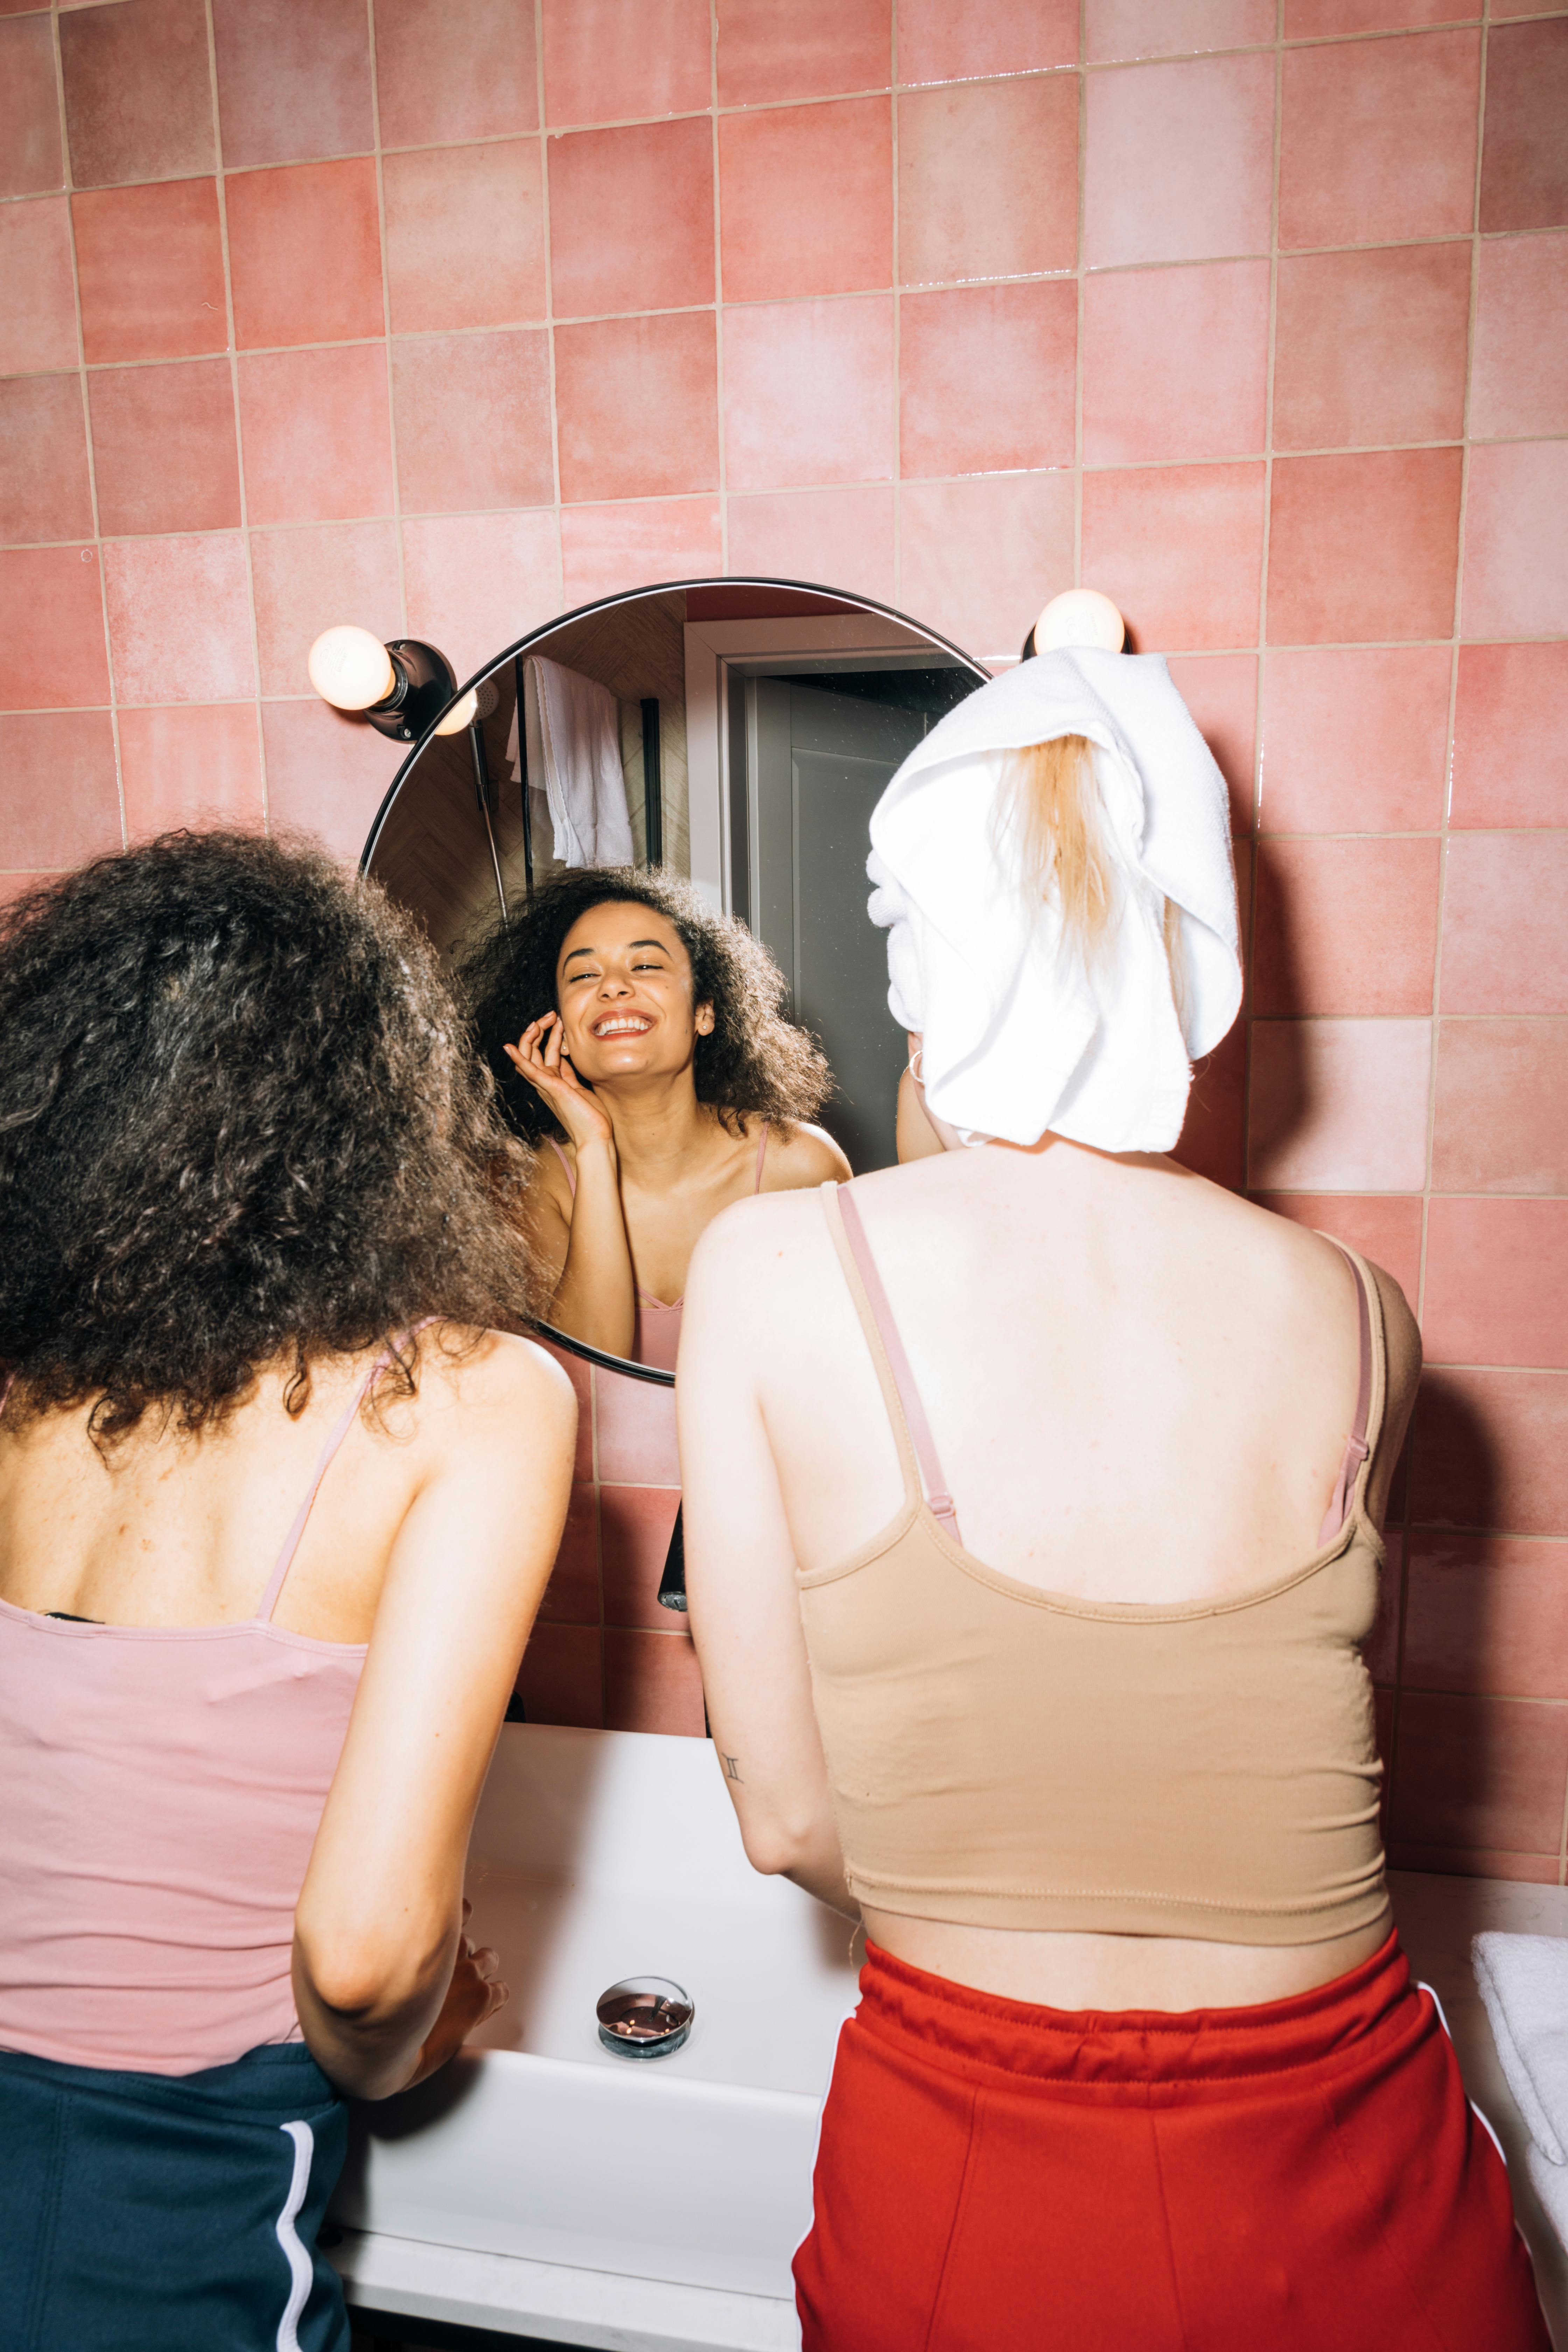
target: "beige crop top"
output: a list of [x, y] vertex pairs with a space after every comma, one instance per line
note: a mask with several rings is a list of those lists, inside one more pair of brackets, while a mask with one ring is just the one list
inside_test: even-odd
[[1387, 1921], [1371, 1684], [1360, 1651], [1374, 1622], [1383, 1545], [1364, 1506], [1386, 1390], [1381, 1303], [1364, 1263], [1350, 1252], [1361, 1298], [1362, 1375], [1357, 1421], [1319, 1552], [1262, 1588], [1188, 1604], [1097, 1603], [1041, 1590], [994, 1570], [963, 1548], [918, 1393], [848, 1188], [825, 1186], [824, 1209], [875, 1363], [902, 1465], [907, 1499], [894, 1521], [845, 1564], [797, 1577], [816, 1704], [851, 1890], [879, 1911], [975, 1927], [1157, 1935], [1258, 1946], [1310, 1945]]

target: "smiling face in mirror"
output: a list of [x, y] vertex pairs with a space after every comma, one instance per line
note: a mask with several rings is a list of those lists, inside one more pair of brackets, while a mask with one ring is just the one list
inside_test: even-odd
[[608, 901], [595, 907], [574, 923], [563, 941], [556, 973], [556, 997], [564, 1052], [580, 1077], [592, 1086], [673, 1076], [691, 1064], [698, 1038], [713, 1033], [713, 1005], [696, 1003], [690, 955], [674, 927], [646, 905]]

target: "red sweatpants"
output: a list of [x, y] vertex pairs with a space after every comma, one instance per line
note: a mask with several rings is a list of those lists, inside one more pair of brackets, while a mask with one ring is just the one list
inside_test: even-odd
[[1252, 2008], [1187, 2012], [1068, 2013], [977, 1993], [868, 1948], [858, 2010], [844, 2029], [824, 2116], [815, 2180], [815, 2224], [794, 2263], [805, 2352], [1551, 2352], [1527, 2252], [1515, 2229], [1505, 2165], [1468, 2105], [1449, 2039], [1393, 1937], [1354, 1971], [1302, 1997]]

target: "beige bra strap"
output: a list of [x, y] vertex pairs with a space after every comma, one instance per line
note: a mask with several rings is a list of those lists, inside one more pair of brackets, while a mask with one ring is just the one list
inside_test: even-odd
[[[1320, 1533], [1320, 1544], [1327, 1544], [1336, 1536], [1348, 1517], [1360, 1477], [1373, 1451], [1375, 1436], [1369, 1442], [1369, 1424], [1373, 1399], [1374, 1375], [1373, 1329], [1368, 1276], [1358, 1256], [1341, 1243], [1333, 1241], [1351, 1267], [1356, 1284], [1358, 1305], [1359, 1371], [1357, 1404], [1352, 1432], [1348, 1434], [1335, 1488]], [[1380, 1425], [1384, 1398], [1378, 1396]]]
[[844, 1224], [837, 1181], [829, 1179], [821, 1185], [819, 1192], [828, 1230], [870, 1353], [899, 1453], [908, 1498], [918, 1503], [921, 1495], [918, 1463], [890, 1362]]

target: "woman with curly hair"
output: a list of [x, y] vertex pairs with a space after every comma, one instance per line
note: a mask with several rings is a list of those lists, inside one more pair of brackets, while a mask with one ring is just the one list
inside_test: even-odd
[[687, 1266], [700, 1233], [729, 1204], [752, 1193], [808, 1188], [851, 1172], [837, 1143], [809, 1121], [832, 1087], [825, 1058], [812, 1038], [783, 1016], [784, 976], [744, 925], [712, 912], [690, 885], [668, 874], [628, 869], [574, 870], [547, 881], [507, 927], [490, 933], [469, 961], [465, 976], [481, 1043], [512, 1121], [524, 1136], [552, 1147], [538, 1160], [530, 1195], [535, 1241], [553, 1286], [549, 1321], [605, 1352], [674, 1370]]
[[41, 2352], [167, 2352], [170, 2345], [348, 2352], [342, 2293], [315, 2239], [345, 2150], [344, 2094], [377, 2100], [432, 2073], [507, 1996], [464, 1933], [463, 1859], [479, 1794], [565, 1516], [576, 1421], [570, 1386], [542, 1349], [495, 1328], [527, 1316], [534, 1281], [517, 1213], [528, 1157], [500, 1124], [425, 941], [372, 886], [353, 887], [321, 858], [240, 835], [174, 835], [91, 865], [0, 917], [0, 2342]]

